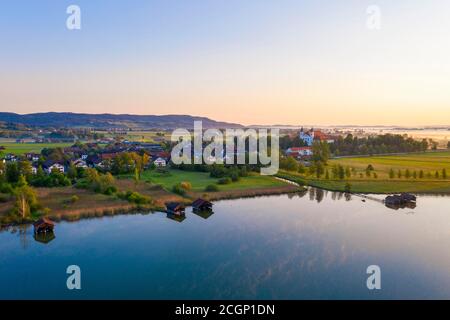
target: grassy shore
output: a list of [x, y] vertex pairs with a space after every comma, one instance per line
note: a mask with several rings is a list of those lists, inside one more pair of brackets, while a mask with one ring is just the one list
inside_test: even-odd
[[[227, 185], [220, 185], [217, 192], [204, 192], [204, 188], [208, 185], [216, 183], [218, 179], [210, 178], [208, 173], [170, 170], [168, 174], [159, 174], [153, 171], [147, 171], [143, 173], [141, 181], [136, 182], [130, 176], [123, 176], [116, 180], [117, 191], [133, 191], [152, 198], [154, 202], [151, 206], [140, 207], [114, 195], [107, 195], [95, 193], [93, 191], [71, 187], [51, 188], [37, 188], [39, 202], [44, 208], [48, 208], [46, 215], [56, 221], [63, 220], [74, 221], [79, 219], [134, 212], [136, 211], [147, 212], [164, 210], [165, 203], [173, 201], [181, 202], [187, 205], [191, 204], [193, 200], [199, 197], [216, 200], [249, 197], [280, 194], [291, 193], [299, 191], [298, 187], [268, 176], [252, 175]], [[183, 196], [172, 193], [172, 186], [181, 181], [189, 181], [194, 187]], [[15, 223], [7, 219], [8, 213], [13, 207], [13, 198], [10, 202], [0, 203], [0, 224], [6, 222]], [[76, 196], [77, 200], [72, 202], [73, 196]]]

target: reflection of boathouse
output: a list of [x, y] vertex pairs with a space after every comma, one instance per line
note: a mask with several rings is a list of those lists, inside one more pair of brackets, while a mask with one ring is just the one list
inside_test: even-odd
[[416, 196], [407, 193], [403, 193], [399, 195], [395, 195], [387, 196], [384, 201], [386, 206], [390, 208], [396, 209], [403, 208], [415, 208], [416, 206]]
[[35, 233], [34, 236], [35, 241], [45, 244], [47, 244], [53, 240], [55, 239], [55, 235], [54, 235], [53, 231], [49, 231], [51, 232], [43, 233]]
[[167, 218], [181, 223], [182, 222], [186, 219], [186, 216], [184, 214], [180, 215], [175, 214], [167, 213]]
[[55, 226], [54, 222], [46, 218], [41, 218], [33, 224], [34, 228], [34, 233], [36, 234], [40, 234], [53, 233], [54, 227]]

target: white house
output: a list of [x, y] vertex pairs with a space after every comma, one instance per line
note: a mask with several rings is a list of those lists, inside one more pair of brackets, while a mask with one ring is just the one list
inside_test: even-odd
[[314, 130], [312, 129], [306, 132], [305, 132], [303, 128], [302, 127], [299, 136], [302, 141], [308, 146], [312, 146], [314, 139]]
[[297, 157], [313, 156], [313, 152], [311, 147], [293, 147], [286, 150], [286, 154], [290, 156]]
[[34, 166], [32, 166], [31, 171], [33, 175], [36, 175], [37, 173], [37, 168]]
[[53, 162], [46, 161], [43, 166], [43, 168], [46, 172], [50, 174], [52, 171], [56, 170], [62, 173], [66, 172], [65, 171], [65, 167], [61, 164], [56, 162], [57, 163], [51, 163]]
[[158, 158], [154, 161], [155, 166], [160, 167], [165, 167], [167, 164], [166, 160], [160, 157]]
[[78, 159], [73, 162], [73, 165], [78, 168], [86, 168], [88, 167], [86, 161], [83, 159]]

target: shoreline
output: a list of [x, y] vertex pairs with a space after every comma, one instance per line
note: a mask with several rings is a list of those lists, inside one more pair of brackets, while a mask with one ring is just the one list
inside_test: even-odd
[[[84, 209], [64, 210], [67, 212], [61, 213], [52, 213], [38, 217], [46, 217], [55, 222], [65, 221], [68, 222], [75, 222], [84, 219], [99, 218], [118, 215], [125, 215], [142, 213], [144, 211], [148, 211], [148, 214], [159, 212], [165, 212], [165, 208], [159, 204], [164, 203], [164, 199], [155, 199], [156, 205], [150, 205], [142, 206], [129, 203], [119, 203], [114, 206], [99, 208], [93, 210], [89, 209], [83, 210]], [[195, 199], [202, 197], [212, 201], [239, 199], [296, 193], [306, 190], [301, 187], [296, 187], [292, 185], [287, 185], [282, 187], [262, 188], [252, 188], [240, 190], [236, 190], [212, 192], [191, 192], [185, 197], [178, 197], [180, 202], [189, 207]], [[23, 225], [30, 225], [38, 219], [37, 217], [27, 219], [19, 222], [15, 221], [4, 224], [0, 221], [0, 231], [8, 228]], [[172, 197], [177, 195], [168, 195]]]

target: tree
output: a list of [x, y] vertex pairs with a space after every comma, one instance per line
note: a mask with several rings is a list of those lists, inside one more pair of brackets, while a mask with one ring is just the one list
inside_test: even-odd
[[17, 183], [17, 187], [14, 190], [14, 195], [16, 199], [15, 208], [17, 212], [22, 218], [26, 218], [28, 216], [36, 209], [37, 205], [37, 199], [35, 191], [29, 186], [24, 176], [20, 175]]
[[7, 164], [6, 169], [6, 176], [7, 182], [12, 183], [16, 183], [19, 181], [20, 173], [19, 168], [17, 162], [11, 162]]
[[343, 166], [342, 165], [338, 165], [338, 173], [339, 179], [343, 180], [345, 177], [345, 170]]
[[32, 166], [30, 162], [25, 160], [21, 161], [20, 161], [18, 165], [19, 169], [19, 174], [23, 175], [29, 182], [31, 180], [32, 172]]
[[402, 171], [400, 170], [398, 170], [397, 176], [400, 180], [402, 177]]
[[78, 174], [77, 169], [73, 163], [71, 163], [68, 169], [67, 176], [71, 179], [73, 180], [77, 178]]
[[345, 170], [345, 174], [347, 178], [347, 179], [351, 178], [351, 171], [349, 167], [346, 167]]
[[438, 179], [439, 177], [439, 171], [436, 171], [435, 174], [435, 178]]
[[324, 174], [324, 167], [323, 163], [319, 161], [320, 162], [317, 162], [315, 166], [316, 168], [316, 177], [319, 178]]
[[413, 179], [417, 179], [417, 173], [414, 169], [413, 174]]
[[325, 179], [328, 180], [330, 179], [328, 168], [325, 173]]
[[298, 171], [299, 167], [297, 160], [295, 160], [292, 156], [288, 156], [288, 157], [281, 160], [280, 163], [280, 167], [285, 170], [290, 171]]
[[406, 169], [405, 174], [405, 178], [408, 179], [411, 177], [411, 174], [409, 169]]
[[395, 175], [394, 170], [391, 168], [389, 172], [389, 177], [390, 179], [394, 179]]
[[448, 141], [447, 145], [447, 149], [450, 149], [450, 141]]
[[424, 171], [422, 170], [420, 170], [419, 175], [419, 179], [423, 179], [424, 177]]
[[313, 143], [312, 150], [313, 154], [312, 158], [313, 162], [321, 162], [325, 165], [326, 165], [329, 159], [330, 155], [330, 149], [328, 143], [325, 141], [316, 141]]
[[442, 170], [442, 177], [443, 179], [447, 179], [447, 173], [445, 168], [443, 169]]

